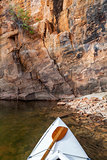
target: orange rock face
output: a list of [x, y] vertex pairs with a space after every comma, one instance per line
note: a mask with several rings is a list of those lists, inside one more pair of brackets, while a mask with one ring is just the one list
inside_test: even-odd
[[[83, 0], [58, 0], [38, 0], [16, 1], [12, 0], [11, 2], [7, 0], [8, 1], [0, 1], [0, 26], [1, 24], [0, 33], [0, 99], [17, 99], [30, 100], [34, 99], [47, 100], [55, 100], [63, 98], [68, 96], [75, 95], [75, 96], [88, 94], [94, 92], [101, 92], [107, 91], [107, 57], [106, 34], [106, 18], [107, 12], [106, 8], [107, 2], [104, 0], [100, 0], [96, 1], [90, 0], [87, 1]], [[34, 29], [34, 35], [30, 35], [21, 27], [23, 22], [21, 21], [17, 21], [17, 24], [9, 13], [9, 4], [16, 7], [19, 6], [25, 10], [29, 11], [29, 16], [31, 21], [29, 25]]]

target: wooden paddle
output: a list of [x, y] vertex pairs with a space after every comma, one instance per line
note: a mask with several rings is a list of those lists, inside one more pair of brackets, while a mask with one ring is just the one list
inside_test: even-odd
[[41, 160], [45, 160], [45, 159], [53, 146], [55, 143], [56, 142], [62, 139], [63, 139], [63, 138], [66, 134], [68, 130], [68, 128], [60, 126], [56, 128], [52, 134], [52, 138], [53, 140], [49, 147], [48, 147], [47, 151], [46, 151], [41, 159]]

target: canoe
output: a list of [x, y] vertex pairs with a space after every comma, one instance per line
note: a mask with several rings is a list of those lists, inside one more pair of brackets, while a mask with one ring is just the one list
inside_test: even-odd
[[[67, 129], [66, 133], [62, 139], [54, 143], [47, 156], [45, 159], [46, 160], [90, 160], [90, 159], [83, 149], [82, 147], [76, 138], [71, 131], [63, 121], [58, 117], [51, 125], [43, 135], [31, 153], [27, 160], [41, 160], [43, 156], [47, 151], [50, 145], [53, 141], [52, 136], [53, 132], [60, 126], [60, 127], [67, 128]], [[61, 132], [63, 132], [62, 130]]]

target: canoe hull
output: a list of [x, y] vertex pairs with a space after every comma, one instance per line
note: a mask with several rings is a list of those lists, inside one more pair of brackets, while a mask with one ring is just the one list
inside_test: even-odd
[[40, 160], [48, 148], [50, 144], [51, 144], [53, 140], [52, 138], [52, 134], [57, 127], [62, 126], [68, 128], [68, 130], [66, 134], [63, 139], [55, 143], [49, 153], [45, 160], [53, 160], [55, 159], [51, 157], [56, 154], [56, 157], [60, 152], [59, 156], [66, 157], [64, 160], [89, 160], [89, 158], [73, 134], [64, 122], [58, 117], [47, 130], [41, 138], [37, 144], [28, 158], [28, 160]]

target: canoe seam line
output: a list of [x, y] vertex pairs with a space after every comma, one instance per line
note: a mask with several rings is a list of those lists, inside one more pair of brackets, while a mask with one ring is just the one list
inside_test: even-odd
[[[43, 136], [43, 138], [42, 136], [40, 141], [39, 141], [34, 149], [35, 150], [44, 138], [52, 127], [56, 121], [57, 119], [51, 124], [51, 125], [48, 129]], [[35, 153], [34, 155], [27, 157], [30, 158], [36, 155]], [[43, 152], [42, 150], [41, 152]], [[47, 149], [46, 148], [46, 150], [47, 150]], [[33, 151], [32, 150], [32, 152], [33, 152]], [[37, 154], [38, 154], [38, 153], [37, 152]]]
[[50, 149], [46, 149], [42, 151], [37, 153], [32, 156], [29, 156], [29, 158], [31, 158], [43, 152], [48, 150], [53, 151], [55, 151]]
[[45, 134], [40, 141], [39, 143], [38, 141], [38, 143], [35, 149], [36, 149], [41, 142], [45, 137], [49, 131], [51, 127], [55, 124], [51, 124], [53, 125], [49, 127], [49, 128]]
[[[68, 154], [64, 153], [62, 154], [74, 157], [82, 158], [87, 160], [91, 160], [92, 159], [84, 157], [73, 155]], [[50, 149], [46, 149], [44, 150], [33, 155], [34, 156], [29, 156], [29, 159], [43, 152], [47, 150], [53, 151], [55, 151]], [[60, 152], [59, 149], [58, 152]]]
[[70, 154], [63, 153], [63, 154], [74, 157], [82, 158], [88, 160], [92, 160], [89, 158], [83, 157], [74, 155], [70, 155]]

